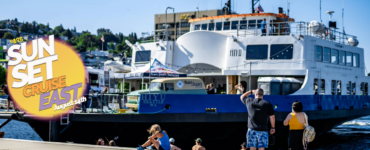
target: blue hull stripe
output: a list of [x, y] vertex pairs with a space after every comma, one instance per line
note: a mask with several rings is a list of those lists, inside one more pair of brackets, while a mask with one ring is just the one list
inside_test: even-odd
[[[218, 113], [228, 113], [247, 112], [247, 107], [240, 101], [240, 95], [226, 95], [222, 94], [202, 95], [178, 94], [140, 94], [139, 100], [138, 113], [151, 113], [160, 111], [164, 109], [165, 105], [170, 105], [170, 109], [160, 112], [161, 113], [205, 113], [207, 108], [216, 108]], [[290, 112], [292, 103], [298, 100], [302, 102], [304, 106], [304, 111], [327, 110], [335, 110], [337, 105], [337, 109], [362, 109], [365, 105], [368, 110], [370, 107], [370, 96], [346, 95], [267, 95], [263, 97], [275, 107], [275, 111], [280, 112]]]

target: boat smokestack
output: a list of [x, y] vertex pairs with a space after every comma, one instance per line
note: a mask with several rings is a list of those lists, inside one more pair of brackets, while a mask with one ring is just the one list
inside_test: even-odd
[[281, 7], [277, 8], [279, 9], [279, 13], [283, 13], [283, 8]]

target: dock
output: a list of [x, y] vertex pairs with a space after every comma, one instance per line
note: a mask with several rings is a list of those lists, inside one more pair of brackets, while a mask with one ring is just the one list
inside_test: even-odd
[[69, 143], [57, 142], [34, 141], [29, 140], [9, 139], [5, 138], [0, 138], [0, 144], [1, 146], [0, 150], [22, 150], [20, 149], [29, 150], [51, 150], [49, 149], [56, 150], [112, 150], [116, 149], [123, 150], [136, 150], [136, 148], [119, 147], [103, 146], [96, 145], [80, 144]]

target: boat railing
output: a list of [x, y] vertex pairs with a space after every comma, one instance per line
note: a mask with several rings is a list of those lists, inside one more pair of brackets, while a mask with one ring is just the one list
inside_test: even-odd
[[327, 40], [343, 44], [347, 44], [347, 43], [348, 38], [356, 38], [356, 36], [351, 35], [341, 32], [338, 31], [334, 28], [329, 28], [325, 27], [325, 29], [320, 32], [316, 33], [312, 32], [312, 30], [310, 27], [308, 22], [275, 22], [271, 23], [266, 23], [267, 29], [264, 31], [267, 33], [262, 33], [262, 28], [261, 30], [262, 23], [258, 23], [238, 24], [237, 26], [237, 30], [227, 32], [232, 34], [232, 32], [236, 33], [236, 36], [240, 37], [253, 36], [281, 36], [294, 35], [303, 36], [307, 35]]

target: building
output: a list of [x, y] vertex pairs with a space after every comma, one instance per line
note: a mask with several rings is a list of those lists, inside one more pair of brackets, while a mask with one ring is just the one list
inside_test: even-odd
[[[175, 13], [171, 13], [172, 10], [168, 10], [167, 13], [167, 17], [168, 31], [169, 39], [172, 40], [177, 39], [179, 36], [184, 34], [190, 31], [190, 26], [189, 19], [203, 17], [207, 17], [223, 15], [223, 14], [222, 10], [221, 10], [216, 9], [216, 10], [196, 11], [183, 12]], [[159, 38], [160, 39], [162, 39], [165, 31], [166, 18], [166, 14], [155, 14], [155, 21], [154, 25], [155, 31], [155, 36]], [[181, 20], [181, 28], [180, 25], [180, 19], [182, 15], [188, 16], [186, 20]], [[180, 32], [180, 27], [181, 29], [181, 35]]]

